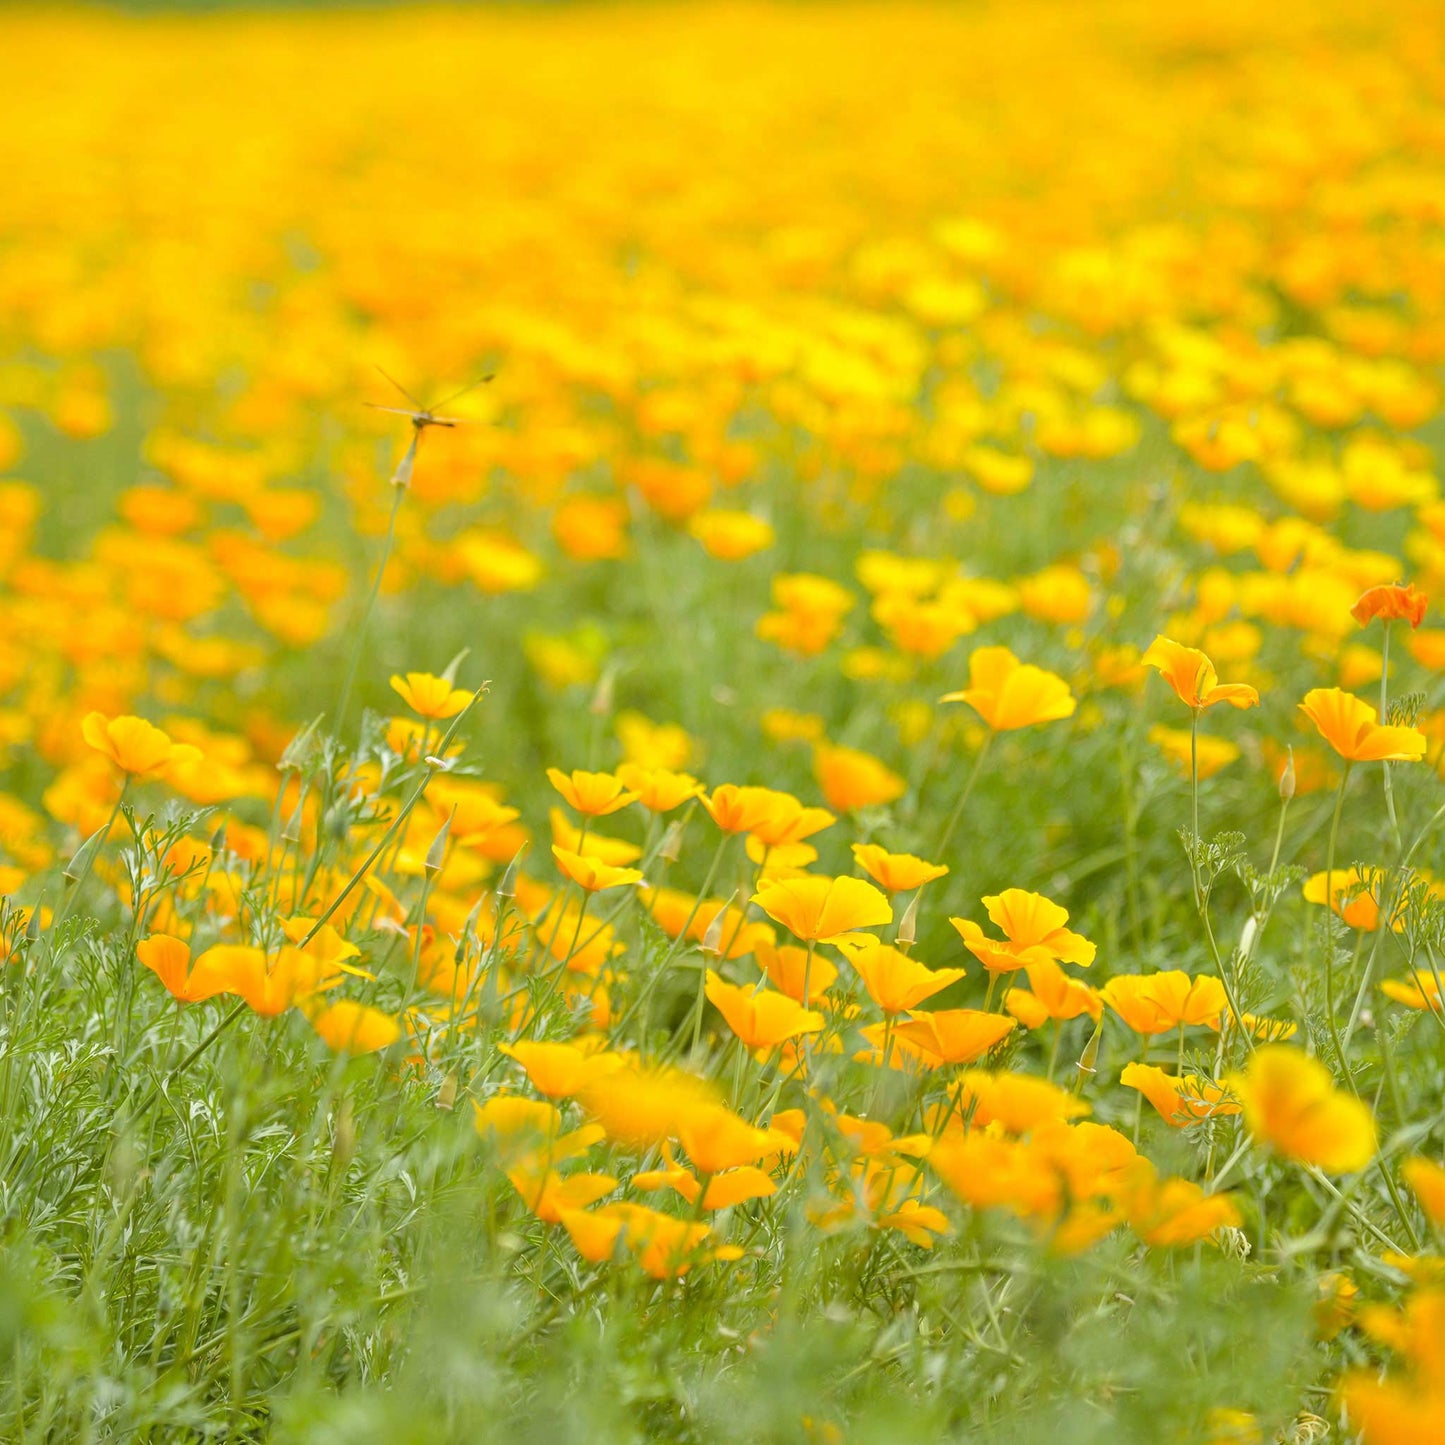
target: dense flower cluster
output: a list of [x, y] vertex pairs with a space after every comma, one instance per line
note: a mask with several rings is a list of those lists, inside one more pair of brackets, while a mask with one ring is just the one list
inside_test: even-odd
[[[1320, 1289], [1313, 1401], [1373, 1445], [1445, 1436], [1445, 1200], [1440, 1101], [1445, 741], [1445, 513], [1431, 440], [1445, 374], [1445, 59], [1427, 7], [1076, 7], [636, 8], [542, 16], [442, 11], [164, 23], [61, 13], [13, 17], [0, 70], [0, 328], [1, 942], [6, 1000], [45, 988], [114, 1033], [126, 1118], [183, 1101], [242, 1029], [256, 1070], [371, 1067], [395, 1097], [433, 1099], [512, 1196], [491, 1240], [520, 1241], [514, 1276], [586, 1311], [588, 1291], [651, 1289], [654, 1310], [711, 1272], [770, 1298], [798, 1241], [855, 1240], [871, 1261], [935, 1251], [987, 1272], [996, 1244], [1051, 1266], [1126, 1240], [1136, 1259], [1208, 1249]], [[160, 1065], [95, 1003], [97, 947], [118, 948], [121, 1006], [170, 1042]], [[1208, 1439], [1267, 1439], [1240, 1400], [1220, 1395]]]

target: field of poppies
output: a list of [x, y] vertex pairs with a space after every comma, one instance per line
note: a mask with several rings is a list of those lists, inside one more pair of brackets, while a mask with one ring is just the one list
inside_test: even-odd
[[0, 1442], [1040, 1442], [1091, 1445], [1421, 1444], [1445, 1439], [1445, 664], [1445, 31], [1434, 3], [693, 3], [179, 13], [11, 8], [0, 54]]

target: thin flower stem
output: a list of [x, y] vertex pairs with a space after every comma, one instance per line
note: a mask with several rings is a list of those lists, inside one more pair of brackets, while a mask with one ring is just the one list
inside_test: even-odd
[[991, 731], [986, 734], [962, 791], [950, 815], [932, 854], [934, 859], [941, 859], [962, 817], [967, 803], [980, 774], [995, 735]]
[[[351, 657], [337, 708], [336, 730], [339, 734], [345, 724], [351, 696], [364, 651], [370, 624], [394, 544], [397, 521], [408, 487], [394, 484], [394, 495], [383, 546], [366, 602], [358, 624]], [[413, 437], [411, 448], [415, 451], [419, 434]]]
[[[1383, 725], [1387, 723], [1387, 698], [1391, 629], [1390, 619], [1382, 618], [1383, 633], [1379, 712], [1379, 722]], [[1402, 846], [1402, 838], [1394, 801], [1390, 761], [1386, 760], [1382, 762], [1383, 786], [1387, 813], [1392, 835], [1397, 849]]]
[[1326, 1024], [1345, 1080], [1352, 1093], [1359, 1094], [1348, 1063], [1335, 1014], [1335, 951], [1330, 924], [1330, 915], [1333, 909], [1333, 877], [1339, 828], [1344, 798], [1352, 766], [1350, 760], [1346, 760], [1335, 800], [1327, 846], [1324, 929], [1326, 944], [1325, 974], [1326, 992]]

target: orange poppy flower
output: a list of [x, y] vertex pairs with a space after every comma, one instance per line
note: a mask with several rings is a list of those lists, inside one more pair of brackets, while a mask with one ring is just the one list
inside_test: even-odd
[[568, 1097], [577, 1092], [590, 1077], [617, 1065], [616, 1056], [592, 1052], [575, 1044], [520, 1040], [513, 1043], [500, 1043], [498, 1051], [521, 1064], [534, 1088], [549, 1099]]
[[702, 794], [704, 790], [701, 784], [689, 774], [671, 771], [664, 768], [651, 768], [625, 762], [617, 767], [617, 776], [628, 789], [634, 792], [643, 807], [654, 813], [668, 812], [685, 802]]
[[1364, 1168], [1374, 1156], [1377, 1142], [1375, 1121], [1368, 1106], [1359, 1099], [1336, 1089], [1328, 1069], [1318, 1060], [1290, 1045], [1272, 1044], [1256, 1049], [1245, 1072], [1226, 1081], [1243, 1105], [1246, 1124], [1254, 1139], [1271, 1145], [1287, 1158], [1318, 1167], [1330, 1173], [1351, 1173]]
[[722, 1014], [732, 1031], [749, 1049], [771, 1049], [788, 1039], [823, 1030], [824, 1019], [821, 1014], [804, 1008], [785, 994], [729, 984], [710, 968], [706, 975], [706, 996]]
[[1025, 966], [1032, 992], [1012, 988], [1005, 994], [1004, 1007], [1027, 1027], [1038, 1027], [1045, 1019], [1068, 1020], [1086, 1013], [1096, 1021], [1102, 1014], [1103, 1000], [1098, 990], [1065, 973], [1056, 961], [1045, 959]]
[[420, 717], [434, 720], [447, 719], [457, 715], [472, 701], [473, 693], [464, 689], [456, 689], [448, 679], [427, 673], [411, 672], [404, 675], [392, 675], [389, 684]]
[[129, 776], [140, 776], [161, 771], [174, 763], [200, 762], [202, 755], [199, 749], [189, 744], [174, 744], [166, 733], [144, 719], [128, 715], [107, 719], [104, 714], [94, 710], [83, 719], [81, 731], [85, 741]]
[[1241, 709], [1259, 705], [1257, 689], [1245, 684], [1219, 684], [1214, 665], [1203, 652], [1182, 645], [1164, 636], [1157, 636], [1141, 659], [1143, 665], [1154, 668], [1164, 677], [1181, 701], [1196, 711], [1221, 703], [1227, 703]]
[[946, 694], [939, 701], [944, 703], [962, 701], [970, 705], [994, 732], [1009, 731], [1072, 716], [1077, 704], [1064, 678], [1036, 666], [1022, 663], [1006, 646], [990, 646], [976, 649], [970, 658], [969, 688]]
[[1109, 980], [1101, 991], [1104, 1001], [1137, 1033], [1152, 1036], [1181, 1026], [1204, 1025], [1216, 1029], [1227, 1005], [1227, 997], [1220, 979], [1209, 975], [1192, 977], [1180, 969], [1146, 975], [1119, 975]]
[[400, 1037], [401, 1031], [398, 1019], [378, 1009], [350, 1000], [339, 1000], [331, 1005], [307, 1011], [311, 1025], [333, 1051], [359, 1055], [377, 1052], [389, 1047]]
[[592, 893], [620, 886], [642, 882], [644, 875], [640, 870], [610, 865], [594, 857], [585, 856], [554, 845], [551, 850], [561, 872], [587, 892]]
[[768, 845], [801, 841], [835, 822], [833, 815], [820, 808], [808, 808], [790, 794], [765, 787], [724, 784], [700, 800], [717, 826], [725, 833], [751, 833]]
[[771, 918], [800, 939], [811, 942], [830, 942], [860, 929], [892, 923], [893, 911], [885, 895], [872, 885], [855, 878], [804, 877], [768, 883], [751, 898]]
[[810, 960], [806, 949], [793, 945], [778, 945], [768, 939], [759, 939], [754, 949], [755, 960], [767, 978], [784, 994], [801, 1004], [810, 1004], [820, 998], [837, 979], [837, 970], [829, 960], [815, 954]]
[[932, 1065], [971, 1064], [979, 1059], [1010, 1033], [1015, 1026], [1014, 1019], [996, 1013], [960, 1008], [920, 1013], [894, 1026], [895, 1035], [915, 1045]]
[[1445, 999], [1442, 995], [1440, 980], [1431, 969], [1417, 969], [1405, 980], [1383, 980], [1379, 987], [1388, 997], [1408, 1007], [1445, 1015]]
[[980, 926], [970, 920], [954, 917], [949, 920], [971, 953], [992, 972], [1010, 972], [1041, 961], [1061, 961], [1087, 966], [1093, 962], [1097, 947], [1084, 937], [1063, 927], [1069, 917], [1068, 910], [1038, 894], [1019, 889], [1009, 889], [1000, 894], [982, 899], [991, 921], [1006, 935], [1003, 942], [987, 937]]
[[141, 963], [155, 973], [167, 990], [180, 1002], [197, 1002], [226, 991], [226, 985], [212, 974], [193, 975], [189, 970], [190, 949], [183, 941], [163, 933], [155, 933], [136, 945], [136, 952]]
[[1409, 621], [1412, 629], [1418, 628], [1425, 617], [1429, 597], [1416, 591], [1414, 584], [1390, 584], [1368, 588], [1351, 607], [1351, 614], [1363, 628], [1374, 618], [1380, 618], [1386, 623], [1396, 619]]
[[963, 968], [932, 969], [897, 949], [872, 938], [847, 950], [849, 959], [875, 1004], [885, 1012], [891, 1014], [908, 1010], [967, 975]]
[[1175, 1076], [1158, 1067], [1135, 1062], [1127, 1065], [1120, 1075], [1120, 1085], [1138, 1090], [1167, 1122], [1175, 1127], [1184, 1127], [1210, 1117], [1238, 1114], [1242, 1106], [1231, 1098], [1226, 1090], [1209, 1081]]
[[910, 891], [947, 874], [950, 869], [946, 866], [933, 864], [911, 854], [892, 854], [876, 844], [854, 844], [851, 848], [856, 861], [887, 893]]
[[1419, 1156], [1406, 1160], [1401, 1166], [1401, 1175], [1418, 1200], [1430, 1221], [1438, 1228], [1445, 1228], [1445, 1167]]
[[907, 782], [876, 758], [859, 750], [820, 742], [814, 750], [814, 772], [828, 806], [840, 812], [852, 812], [867, 807], [893, 802], [907, 791]]
[[[1310, 902], [1324, 906], [1327, 900], [1332, 911], [1350, 927], [1369, 932], [1380, 926], [1380, 895], [1385, 883], [1384, 870], [1376, 868], [1352, 869], [1337, 869], [1332, 873], [1320, 872], [1310, 877], [1303, 886], [1303, 897]], [[1396, 933], [1403, 929], [1406, 900], [1401, 898], [1391, 927]]]
[[547, 775], [553, 786], [577, 812], [590, 817], [606, 816], [623, 808], [636, 799], [637, 794], [628, 790], [617, 776], [610, 773], [575, 770], [569, 775], [556, 768], [547, 768]]
[[1320, 734], [1340, 756], [1350, 761], [1416, 761], [1423, 758], [1428, 744], [1424, 734], [1414, 727], [1380, 725], [1375, 707], [1338, 688], [1317, 688], [1308, 692], [1299, 706], [1314, 724]]

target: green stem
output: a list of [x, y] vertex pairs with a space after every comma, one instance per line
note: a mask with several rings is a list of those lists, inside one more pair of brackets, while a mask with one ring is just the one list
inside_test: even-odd
[[1330, 917], [1334, 907], [1333, 894], [1333, 877], [1339, 828], [1344, 798], [1352, 766], [1351, 761], [1346, 759], [1335, 801], [1327, 846], [1324, 931], [1326, 943], [1325, 975], [1326, 989], [1326, 1022], [1331, 1041], [1338, 1057], [1341, 1071], [1352, 1093], [1359, 1094], [1344, 1049], [1335, 1014], [1335, 952]]
[[990, 730], [986, 735], [961, 793], [949, 817], [932, 855], [935, 860], [941, 859], [963, 815], [964, 810], [979, 776], [995, 735]]
[[[344, 726], [352, 692], [363, 654], [371, 620], [394, 544], [397, 520], [407, 489], [404, 485], [394, 485], [394, 496], [382, 551], [357, 629], [355, 642], [337, 709], [336, 730], [338, 735]], [[420, 432], [413, 437], [411, 448], [414, 454]]]

